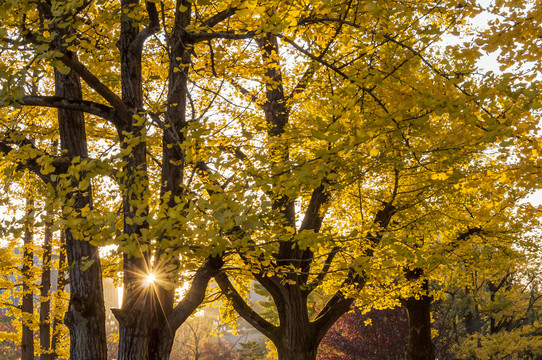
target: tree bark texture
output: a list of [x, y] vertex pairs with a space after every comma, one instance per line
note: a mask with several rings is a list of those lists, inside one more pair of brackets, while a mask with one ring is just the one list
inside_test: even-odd
[[280, 327], [274, 342], [277, 349], [280, 360], [312, 360], [316, 359], [317, 348], [323, 336], [317, 334], [320, 332], [327, 332], [327, 329], [316, 329], [314, 325], [309, 320], [308, 315], [307, 302], [304, 296], [294, 294], [300, 290], [293, 286], [289, 290], [294, 293], [289, 296], [283, 298], [282, 303], [276, 303], [280, 321]]
[[[105, 360], [107, 356], [105, 321], [105, 315], [100, 258], [97, 247], [90, 244], [89, 239], [78, 240], [73, 237], [72, 229], [67, 228], [65, 232], [67, 259], [70, 266], [69, 276], [70, 280], [70, 300], [65, 322], [70, 331], [70, 359], [75, 360]], [[83, 112], [59, 109], [58, 116], [60, 135], [61, 149], [66, 150], [69, 157], [88, 158], [87, 142]], [[79, 77], [71, 70], [66, 76], [55, 69], [55, 85], [56, 95], [69, 99], [81, 99], [82, 95]], [[86, 207], [92, 207], [90, 186], [87, 192], [73, 191], [71, 195], [75, 201], [73, 210], [77, 212]], [[93, 262], [88, 266], [88, 261]], [[77, 185], [72, 182], [73, 187]]]
[[[149, 359], [152, 327], [154, 322], [153, 309], [154, 304], [150, 287], [144, 289], [142, 284], [145, 274], [150, 272], [150, 253], [145, 252], [141, 254], [124, 254], [123, 259], [124, 284], [122, 309], [116, 310], [115, 315], [119, 322], [119, 360], [144, 360]], [[141, 108], [143, 103], [142, 80], [141, 48], [135, 44], [140, 30], [139, 24], [127, 17], [121, 20], [121, 30], [118, 44], [121, 60], [121, 76], [122, 102], [131, 110], [134, 116]], [[123, 154], [123, 159], [126, 163], [127, 172], [122, 180], [123, 196], [124, 232], [126, 236], [134, 235], [141, 236], [141, 230], [147, 224], [139, 224], [131, 220], [138, 216], [146, 216], [148, 209], [143, 213], [136, 214], [137, 210], [132, 203], [144, 201], [143, 191], [146, 184], [146, 148], [145, 141], [140, 141], [133, 149], [131, 154]], [[118, 130], [122, 149], [126, 149], [129, 136], [142, 136], [143, 126], [134, 126], [135, 119], [130, 116], [122, 120], [123, 126]], [[131, 11], [140, 2], [137, 0], [121, 0], [121, 11]]]

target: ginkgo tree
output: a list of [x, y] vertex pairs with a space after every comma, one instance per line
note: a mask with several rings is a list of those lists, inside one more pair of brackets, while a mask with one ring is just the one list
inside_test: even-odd
[[[424, 232], [439, 237], [430, 220], [465, 176], [484, 170], [475, 160], [493, 145], [534, 129], [537, 121], [528, 115], [534, 95], [510, 93], [511, 77], [492, 76], [482, 80], [475, 75], [477, 48], [443, 48], [442, 37], [468, 30], [466, 19], [481, 12], [474, 1], [391, 3], [348, 1], [208, 1], [60, 1], [6, 1], [0, 5], [1, 21], [2, 118], [0, 144], [4, 166], [16, 172], [27, 168], [46, 184], [47, 209], [60, 215], [56, 225], [65, 231], [71, 289], [68, 317], [72, 359], [106, 359], [104, 315], [99, 246], [114, 243], [123, 258], [123, 305], [115, 311], [120, 330], [119, 359], [168, 359], [176, 329], [201, 303], [213, 275], [236, 311], [274, 343], [281, 359], [314, 359], [319, 342], [335, 321], [348, 310], [356, 298], [370, 297], [398, 279], [397, 265], [413, 257], [404, 224], [424, 224]], [[258, 281], [273, 297], [279, 323], [269, 322], [253, 311], [243, 299], [246, 277]], [[309, 295], [317, 290], [330, 294], [325, 305], [310, 318]], [[379, 249], [387, 234], [396, 233], [404, 243], [392, 253]], [[29, 131], [35, 125], [27, 108], [40, 108], [44, 118], [39, 132]], [[187, 276], [191, 278], [190, 289], [179, 298], [175, 293]], [[40, 78], [40, 86], [32, 93], [24, 86]], [[416, 216], [427, 208], [427, 216]]]
[[[483, 176], [470, 183], [467, 190], [462, 189], [464, 179], [496, 170], [506, 161], [507, 153], [493, 157], [489, 150], [514, 136], [530, 134], [537, 126], [537, 120], [529, 114], [533, 98], [529, 91], [510, 93], [511, 77], [476, 76], [477, 49], [448, 49], [445, 57], [436, 42], [448, 30], [454, 33], [470, 13], [457, 3], [455, 17], [450, 12], [450, 3], [445, 5], [447, 13], [427, 4], [401, 6], [394, 3], [343, 15], [304, 17], [300, 23], [332, 27], [319, 32], [332, 35], [329, 53], [321, 54], [316, 43], [296, 43], [285, 30], [267, 43], [257, 42], [265, 72], [244, 87], [237, 82], [233, 86], [261, 106], [268, 126], [252, 146], [246, 144], [246, 137], [241, 138], [233, 153], [246, 167], [241, 177], [263, 199], [280, 214], [273, 214], [267, 231], [248, 231], [238, 225], [244, 239], [238, 246], [239, 263], [229, 271], [232, 281], [222, 271], [216, 279], [237, 312], [275, 343], [280, 359], [312, 359], [319, 342], [330, 325], [349, 308], [356, 297], [368, 302], [380, 298], [390, 302], [397, 296], [382, 296], [381, 288], [392, 290], [403, 273], [424, 268], [431, 253], [426, 246], [441, 241], [429, 266], [437, 266], [446, 244], [465, 233], [494, 211], [489, 204], [471, 221], [454, 220], [454, 211], [464, 211], [460, 202], [454, 210], [448, 202], [463, 191], [474, 191], [481, 186]], [[279, 322], [270, 322], [252, 310], [241, 295], [249, 289], [236, 274], [240, 271], [249, 274], [266, 288], [274, 300]], [[291, 67], [292, 57], [310, 62], [309, 77], [300, 90], [296, 85], [295, 68]], [[313, 291], [323, 287], [328, 292], [330, 301], [312, 315], [308, 298]], [[338, 58], [333, 29], [340, 27], [337, 44], [348, 43], [349, 57]], [[409, 353], [409, 358], [434, 358], [430, 348]], [[430, 294], [423, 288], [404, 296], [415, 299]], [[421, 343], [430, 343], [430, 328], [421, 334], [426, 336]], [[424, 325], [431, 315], [423, 310]], [[266, 86], [265, 94], [258, 96], [261, 85]], [[246, 132], [249, 122], [238, 125]], [[487, 181], [499, 181], [497, 177], [487, 177]], [[494, 198], [494, 206], [503, 199]], [[267, 58], [270, 51], [277, 58]], [[479, 197], [492, 195], [484, 191]]]

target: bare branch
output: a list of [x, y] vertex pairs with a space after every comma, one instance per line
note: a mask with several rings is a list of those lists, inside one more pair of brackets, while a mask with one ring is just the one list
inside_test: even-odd
[[334, 247], [330, 253], [328, 255], [325, 261], [321, 271], [313, 281], [307, 286], [307, 290], [304, 291], [305, 296], [308, 296], [324, 279], [328, 273], [330, 269], [332, 263], [336, 255], [341, 249], [340, 247]]
[[277, 35], [286, 42], [293, 46], [294, 48], [314, 61], [317, 62], [333, 71], [346, 80], [357, 86], [366, 93], [387, 113], [389, 113], [388, 109], [382, 101], [373, 93], [374, 87], [370, 88], [365, 87], [361, 86], [355, 82], [352, 78], [339, 69], [328, 62], [316, 56], [303, 48], [292, 40], [282, 35]]

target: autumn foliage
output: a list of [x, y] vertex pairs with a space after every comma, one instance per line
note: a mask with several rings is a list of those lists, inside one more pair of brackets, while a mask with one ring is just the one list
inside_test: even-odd
[[[24, 359], [54, 360], [68, 345], [71, 360], [105, 360], [109, 357], [102, 278], [107, 275], [122, 284], [123, 304], [111, 311], [118, 322], [118, 360], [168, 360], [176, 343], [175, 335], [203, 303], [218, 306], [222, 322], [235, 322], [239, 316], [269, 340], [269, 345], [281, 360], [314, 360], [321, 343], [320, 357], [394, 357], [404, 354], [408, 360], [433, 360], [440, 349], [434, 345], [434, 305], [448, 301], [454, 317], [454, 356], [491, 356], [475, 349], [482, 342], [493, 348], [505, 331], [520, 343], [538, 334], [536, 274], [527, 290], [521, 288], [540, 251], [540, 207], [531, 198], [541, 187], [540, 97], [542, 64], [539, 49], [542, 14], [539, 1], [498, 1], [489, 4], [473, 0], [419, 1], [301, 0], [3, 0], [0, 7], [0, 287], [21, 299], [2, 297], [18, 325], [14, 331]], [[254, 288], [260, 288], [269, 305], [262, 311], [252, 298]], [[69, 280], [69, 301], [51, 287], [54, 271], [61, 290]], [[395, 309], [361, 313], [355, 309]], [[530, 354], [537, 352], [535, 343], [528, 343]], [[496, 64], [487, 66], [487, 53]]]

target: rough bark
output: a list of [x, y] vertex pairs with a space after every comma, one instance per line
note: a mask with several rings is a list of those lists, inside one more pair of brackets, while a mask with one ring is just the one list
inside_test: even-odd
[[[150, 253], [144, 253], [140, 259], [126, 255], [124, 259], [124, 303], [122, 308], [114, 312], [119, 322], [120, 331], [119, 360], [167, 360], [171, 351], [176, 330], [203, 301], [207, 284], [222, 265], [222, 258], [211, 258], [196, 272], [189, 291], [180, 303], [174, 308], [174, 289], [163, 287], [158, 282], [142, 290], [141, 277], [133, 274], [152, 271]], [[164, 205], [171, 207], [177, 206], [175, 199], [182, 199], [183, 195], [184, 154], [180, 146], [184, 140], [183, 130], [186, 126], [187, 81], [188, 77], [185, 65], [189, 64], [191, 47], [185, 28], [191, 23], [191, 2], [184, 0], [178, 0], [173, 31], [169, 39], [170, 49], [170, 61], [168, 93], [168, 102], [165, 116], [167, 126], [163, 130], [163, 153], [161, 175], [161, 197], [169, 196], [169, 200]], [[123, 101], [128, 107], [136, 110], [142, 108], [141, 69], [141, 49], [144, 39], [158, 29], [158, 15], [154, 4], [147, 3], [150, 25], [141, 31], [128, 18], [122, 22], [119, 46], [121, 55], [122, 97]], [[143, 177], [146, 172], [146, 158], [145, 143], [141, 142], [132, 152], [128, 165], [139, 178], [127, 179], [124, 187], [129, 190], [136, 183], [147, 182]], [[175, 265], [178, 261], [178, 254], [158, 251], [154, 254], [154, 264], [159, 264], [162, 268], [166, 264]], [[125, 225], [124, 234], [137, 234], [143, 226]], [[125, 216], [134, 216], [126, 197], [124, 211]], [[176, 273], [172, 272], [168, 274], [160, 274], [168, 281], [175, 282]], [[136, 135], [144, 128], [129, 127], [122, 129]], [[122, 7], [130, 7], [135, 1], [127, 0], [122, 2]], [[169, 239], [169, 234], [165, 233], [157, 241]], [[138, 195], [131, 192], [132, 200], [138, 200]]]
[[299, 343], [293, 348], [288, 346], [284, 346], [278, 345], [277, 348], [278, 358], [281, 360], [315, 360], [317, 354], [318, 344], [303, 344]]
[[[97, 247], [90, 244], [88, 239], [79, 240], [75, 239], [71, 229], [67, 228], [65, 232], [67, 259], [70, 266], [69, 276], [70, 280], [70, 302], [65, 321], [70, 331], [70, 357], [74, 360], [106, 360], [107, 354], [105, 324], [105, 314], [100, 259]], [[58, 115], [61, 149], [67, 151], [67, 156], [74, 157], [87, 158], [88, 154], [84, 118], [84, 113], [65, 109], [58, 109]], [[64, 98], [77, 100], [82, 98], [81, 88], [79, 77], [71, 70], [66, 76], [55, 69], [55, 87], [56, 95]], [[73, 211], [78, 212], [83, 208], [92, 206], [90, 188], [87, 192], [74, 191], [71, 195], [75, 200]], [[86, 266], [87, 260], [92, 262], [90, 266]]]
[[292, 286], [287, 289], [292, 293], [282, 299], [285, 301], [276, 304], [279, 315], [280, 322], [280, 326], [277, 337], [274, 342], [277, 349], [280, 360], [314, 360], [320, 340], [317, 335], [317, 330], [310, 322], [308, 316], [307, 302], [305, 297], [296, 293], [300, 292], [299, 288]]
[[[143, 274], [150, 272], [150, 255], [147, 251], [137, 256], [133, 254], [124, 254], [123, 259], [124, 284], [122, 308], [114, 313], [119, 323], [119, 360], [144, 360], [149, 358], [150, 336], [153, 325], [153, 307], [157, 306], [150, 291], [142, 287]], [[121, 21], [121, 31], [118, 43], [121, 61], [121, 78], [122, 102], [135, 115], [142, 107], [143, 101], [142, 80], [141, 47], [136, 45], [140, 28], [138, 23], [125, 16]], [[137, 213], [137, 208], [132, 204], [144, 201], [143, 192], [147, 184], [146, 171], [146, 143], [142, 141], [133, 148], [132, 154], [125, 153], [122, 158], [126, 163], [126, 175], [121, 179], [123, 192], [124, 235], [129, 235], [141, 236], [141, 230], [147, 224], [139, 224], [133, 221], [134, 217], [146, 216], [148, 212], [148, 207], [138, 206], [144, 208], [143, 213]], [[125, 152], [128, 145], [126, 142], [130, 136], [143, 136], [143, 126], [134, 126], [135, 119], [131, 115], [123, 120], [123, 126], [118, 130], [122, 148]], [[121, 0], [121, 11], [131, 11], [140, 2], [137, 0]]]

